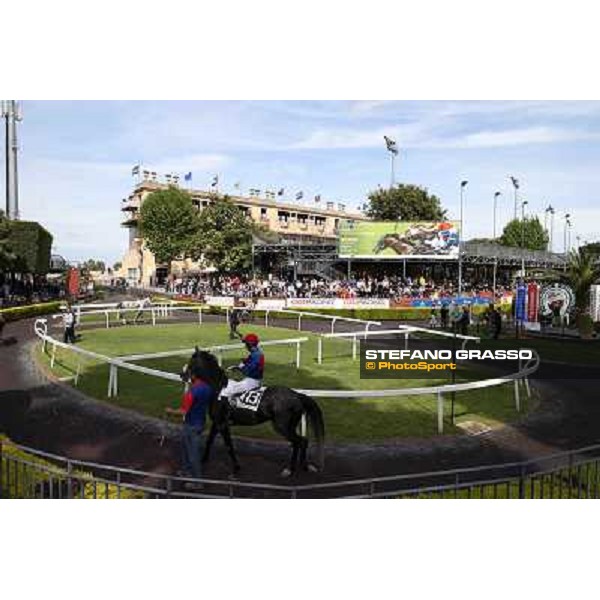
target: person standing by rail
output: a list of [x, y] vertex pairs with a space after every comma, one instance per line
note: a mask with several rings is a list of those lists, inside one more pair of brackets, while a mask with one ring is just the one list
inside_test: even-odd
[[201, 465], [201, 458], [203, 450], [202, 434], [206, 420], [206, 414], [211, 400], [215, 393], [214, 389], [205, 381], [196, 375], [192, 374], [190, 387], [184, 394], [180, 408], [176, 409], [168, 407], [164, 411], [169, 414], [181, 415], [183, 419], [183, 425], [181, 443], [181, 465], [183, 473], [188, 477], [201, 478], [202, 474]]

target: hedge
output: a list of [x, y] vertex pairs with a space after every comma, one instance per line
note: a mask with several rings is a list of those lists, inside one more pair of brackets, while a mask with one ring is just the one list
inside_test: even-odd
[[50, 302], [37, 304], [0, 309], [0, 314], [7, 322], [16, 321], [22, 319], [43, 315], [55, 313], [59, 311], [60, 305], [64, 303], [60, 301], [54, 301]]
[[[8, 465], [8, 459], [12, 457], [16, 461], [28, 462], [27, 476], [12, 477], [9, 484], [3, 491], [3, 498], [24, 499], [39, 497], [42, 486], [46, 488], [45, 498], [49, 496], [49, 486], [53, 484], [55, 488], [62, 484], [64, 498], [66, 495], [67, 483], [70, 476], [72, 483], [72, 492], [75, 497], [90, 499], [115, 499], [119, 497], [123, 499], [143, 498], [144, 494], [140, 491], [121, 488], [120, 496], [116, 485], [100, 483], [94, 484], [95, 479], [92, 473], [80, 470], [75, 470], [69, 475], [65, 469], [57, 467], [49, 461], [15, 447], [6, 436], [0, 434], [0, 442], [2, 442], [2, 453]], [[59, 494], [54, 489], [54, 498]], [[0, 464], [0, 469], [4, 467]], [[14, 465], [18, 465], [15, 461]]]
[[38, 274], [45, 274], [49, 271], [51, 251], [53, 236], [37, 222], [19, 221], [11, 221], [10, 226], [8, 240], [8, 245], [10, 249], [17, 257], [14, 267], [16, 271]]

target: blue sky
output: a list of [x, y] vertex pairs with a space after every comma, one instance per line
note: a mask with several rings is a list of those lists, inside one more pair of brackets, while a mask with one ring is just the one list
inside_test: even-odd
[[[240, 180], [243, 190], [285, 187], [288, 199], [302, 189], [307, 200], [320, 193], [323, 199], [359, 206], [372, 188], [389, 183], [389, 161], [382, 135], [394, 137], [400, 148], [396, 172], [397, 181], [422, 185], [440, 197], [452, 217], [458, 217], [460, 180], [467, 179], [465, 236], [491, 236], [493, 193], [501, 191], [499, 222], [504, 223], [513, 213], [513, 194], [508, 175], [519, 178], [522, 198], [529, 201], [528, 211], [540, 214], [549, 202], [557, 209], [555, 224], [555, 249], [562, 250], [562, 224], [564, 212], [573, 213], [573, 244], [577, 234], [584, 240], [599, 240], [600, 207], [597, 201], [600, 184], [600, 102], [343, 101], [301, 102], [273, 101], [173, 101], [58, 102], [24, 101], [20, 133], [20, 206], [23, 219], [39, 220], [55, 235], [55, 250], [74, 261], [93, 257], [115, 262], [127, 248], [127, 232], [120, 227], [120, 201], [132, 189], [131, 167], [138, 162], [159, 173], [192, 171], [194, 187], [207, 188], [214, 174], [218, 173], [223, 191], [233, 191], [233, 184]], [[3, 168], [0, 183], [4, 189]]]

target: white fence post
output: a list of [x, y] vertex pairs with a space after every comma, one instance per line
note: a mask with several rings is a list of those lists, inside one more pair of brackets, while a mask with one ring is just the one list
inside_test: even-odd
[[323, 338], [319, 336], [318, 340], [317, 359], [318, 364], [322, 364], [323, 344]]
[[54, 368], [56, 352], [56, 344], [52, 344], [52, 353], [50, 367], [52, 369]]
[[106, 325], [107, 330], [110, 326], [109, 323], [109, 315], [108, 311], [105, 311]]
[[202, 313], [202, 307], [198, 308], [198, 323], [201, 324], [202, 324], [203, 320]]
[[443, 433], [444, 409], [444, 403], [442, 391], [438, 391], [437, 396], [437, 411], [438, 431], [439, 435]]
[[404, 335], [405, 342], [404, 347], [405, 350], [408, 350], [408, 342], [409, 334], [407, 331]]
[[296, 368], [299, 369], [300, 369], [301, 354], [300, 341], [296, 342]]
[[155, 326], [156, 324], [156, 315], [155, 310], [153, 307], [151, 311], [152, 319], [152, 325]]
[[298, 318], [298, 331], [301, 331], [301, 323], [302, 315], [303, 314], [299, 313]]
[[514, 383], [514, 389], [515, 407], [518, 413], [519, 411], [520, 413], [520, 397], [519, 384], [519, 380], [515, 378]]
[[107, 397], [110, 398], [112, 397], [113, 384], [114, 372], [113, 366], [114, 365], [110, 364], [109, 369], [109, 379], [108, 384]]
[[353, 337], [352, 348], [352, 359], [355, 360], [356, 360], [357, 352], [357, 338], [356, 333]]
[[268, 324], [269, 310], [266, 310], [265, 313], [265, 322], [264, 326], [267, 327], [268, 327]]
[[337, 318], [335, 317], [332, 318], [331, 327], [331, 332], [333, 335], [335, 329], [335, 325]]
[[118, 394], [118, 369], [116, 365], [114, 367], [113, 389], [113, 397], [116, 397]]

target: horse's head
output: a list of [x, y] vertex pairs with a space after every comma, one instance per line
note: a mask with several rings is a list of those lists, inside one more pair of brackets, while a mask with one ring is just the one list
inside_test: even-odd
[[182, 369], [181, 377], [184, 382], [190, 382], [193, 376], [205, 381], [213, 387], [218, 392], [227, 385], [227, 378], [216, 357], [207, 351], [201, 350], [196, 346], [194, 351], [188, 363]]

